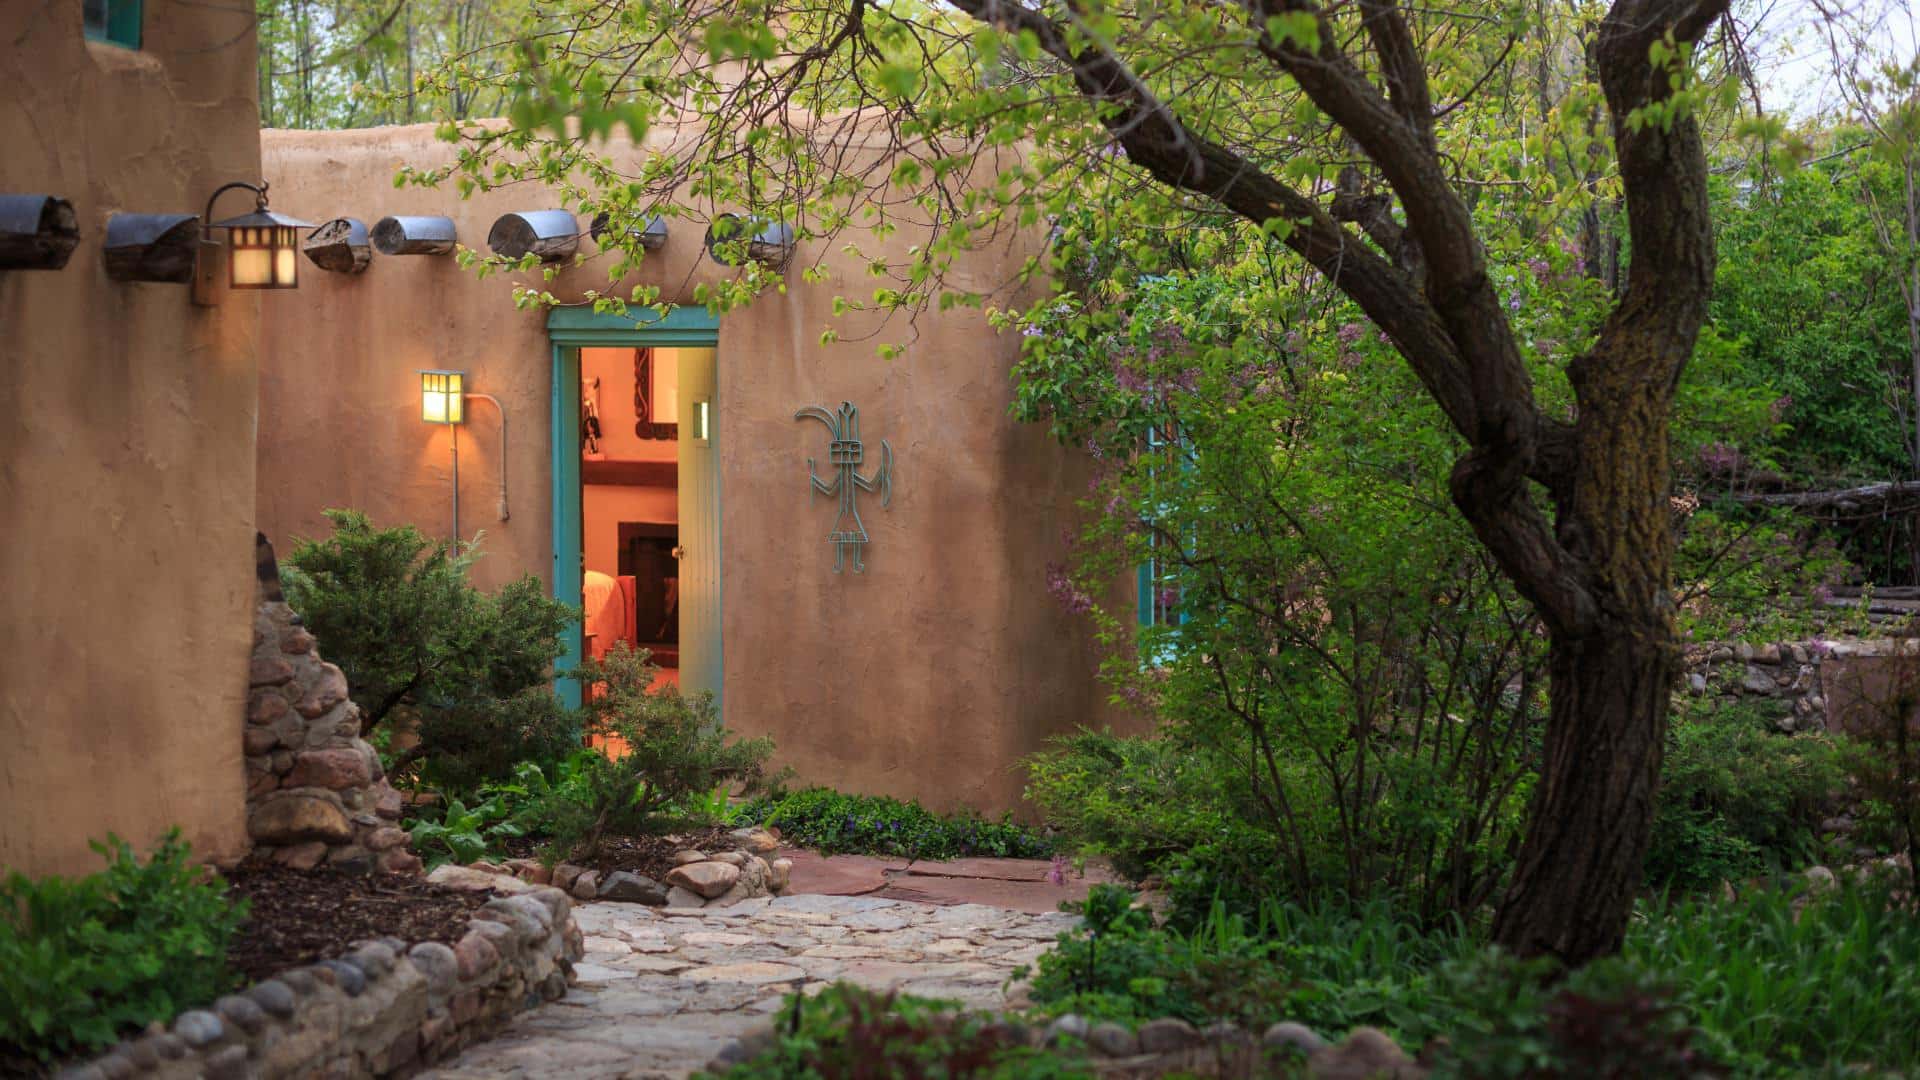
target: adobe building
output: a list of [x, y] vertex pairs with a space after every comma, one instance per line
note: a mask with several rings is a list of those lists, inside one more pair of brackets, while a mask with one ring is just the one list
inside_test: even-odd
[[[488, 587], [531, 573], [589, 612], [575, 649], [598, 653], [620, 638], [651, 648], [685, 689], [713, 689], [730, 729], [775, 737], [776, 757], [803, 781], [995, 813], [1018, 807], [1024, 779], [1015, 763], [1054, 735], [1105, 720], [1089, 630], [1047, 593], [1046, 565], [1061, 561], [1090, 463], [1008, 415], [1019, 336], [996, 333], [978, 310], [931, 311], [878, 328], [833, 318], [833, 296], [871, 291], [860, 262], [827, 242], [801, 243], [785, 264], [785, 288], [716, 319], [692, 302], [697, 284], [735, 275], [703, 243], [713, 208], [688, 207], [627, 283], [658, 285], [671, 309], [600, 315], [580, 303], [587, 289], [608, 290], [604, 258], [574, 266], [567, 252], [596, 253], [588, 222], [553, 210], [559, 200], [531, 184], [473, 196], [392, 184], [399, 167], [434, 168], [453, 152], [422, 125], [345, 131], [265, 131], [262, 158], [276, 208], [316, 223], [349, 218], [392, 248], [403, 225], [427, 252], [448, 250], [445, 238], [485, 254], [493, 234], [553, 237], [563, 272], [478, 277], [447, 254], [378, 254], [327, 273], [306, 265], [299, 290], [268, 294], [261, 333], [258, 523], [278, 547], [328, 532], [322, 509], [348, 506], [440, 536], [461, 535], [485, 534], [476, 578]], [[1002, 242], [955, 269], [958, 280], [982, 289], [1011, 281], [1030, 248]], [[424, 421], [421, 371], [461, 374], [461, 424]], [[561, 307], [517, 310], [511, 292], [516, 281], [552, 291]], [[894, 255], [928, 239], [905, 229], [885, 242]], [[905, 342], [901, 358], [878, 359], [875, 341]], [[826, 280], [804, 283], [801, 267], [825, 268]], [[631, 145], [607, 151], [638, 161]]]
[[[100, 25], [84, 25], [81, 3], [0, 3], [0, 304], [0, 785], [0, 871], [87, 872], [101, 865], [86, 843], [112, 830], [142, 848], [177, 823], [200, 855], [221, 860], [246, 850], [242, 741], [254, 595], [257, 300], [242, 291], [196, 307], [178, 273], [210, 194], [230, 180], [258, 180], [261, 168], [251, 7], [175, 4], [142, 23], [107, 18], [119, 5], [96, 5]], [[230, 194], [215, 215], [243, 213], [248, 200]]]
[[[270, 753], [247, 722], [256, 608], [255, 529], [280, 548], [327, 532], [323, 509], [345, 506], [442, 536], [484, 536], [480, 586], [536, 574], [559, 597], [592, 609], [569, 643], [575, 657], [625, 639], [652, 648], [683, 688], [714, 690], [729, 728], [771, 736], [800, 781], [995, 813], [1020, 807], [1019, 759], [1056, 734], [1107, 721], [1088, 629], [1048, 595], [1046, 566], [1061, 560], [1089, 463], [1008, 414], [1017, 338], [995, 333], [978, 311], [928, 312], [881, 328], [832, 318], [832, 297], [871, 289], [852, 258], [822, 242], [785, 252], [784, 288], [718, 319], [692, 303], [696, 286], [740, 272], [715, 260], [702, 241], [715, 207], [673, 221], [633, 282], [659, 285], [672, 309], [603, 316], [573, 302], [606, 279], [596, 260], [548, 283], [561, 307], [517, 309], [511, 276], [477, 277], [448, 253], [456, 243], [484, 252], [496, 223], [518, 212], [523, 241], [597, 251], [586, 226], [530, 185], [471, 198], [392, 183], [396, 168], [442, 163], [450, 151], [424, 126], [335, 132], [260, 132], [250, 8], [109, 3], [0, 4], [0, 401], [0, 583], [0, 868], [72, 874], [99, 866], [86, 841], [114, 832], [143, 848], [177, 824], [202, 858], [227, 862], [248, 851], [250, 804]], [[329, 257], [297, 256], [298, 288], [254, 292], [227, 286], [241, 233], [201, 248], [251, 197], [227, 185], [266, 180], [273, 212], [318, 224], [350, 219]], [[1010, 283], [1029, 249], [1004, 242], [954, 269], [958, 282], [985, 289]], [[460, 374], [432, 423], [422, 371]], [[447, 218], [389, 226], [392, 254], [373, 254], [366, 235], [390, 217]], [[283, 276], [288, 265], [256, 253], [249, 272]], [[906, 231], [885, 241], [895, 254], [928, 238]], [[877, 359], [875, 340], [904, 342], [900, 359]], [[825, 268], [826, 281], [803, 283], [801, 267]]]

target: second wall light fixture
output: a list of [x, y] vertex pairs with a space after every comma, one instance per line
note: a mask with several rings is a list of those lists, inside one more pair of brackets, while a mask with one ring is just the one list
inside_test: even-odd
[[508, 420], [502, 404], [492, 395], [466, 392], [464, 372], [444, 369], [424, 369], [419, 371], [421, 394], [421, 418], [423, 422], [449, 426], [452, 439], [452, 537], [457, 543], [461, 537], [459, 521], [459, 428], [465, 421], [464, 402], [469, 399], [487, 401], [498, 411], [500, 418], [500, 469], [498, 519], [504, 522], [510, 519], [508, 499]]

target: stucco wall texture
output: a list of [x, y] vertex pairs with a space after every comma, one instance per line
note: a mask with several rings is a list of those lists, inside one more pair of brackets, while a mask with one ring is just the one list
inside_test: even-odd
[[[142, 847], [177, 823], [202, 857], [223, 861], [245, 851], [242, 746], [253, 597], [256, 300], [231, 293], [217, 309], [194, 308], [186, 286], [107, 281], [100, 256], [106, 221], [113, 211], [198, 213], [216, 185], [260, 175], [251, 8], [149, 1], [143, 49], [136, 51], [85, 42], [79, 3], [0, 3], [0, 192], [60, 194], [74, 204], [81, 242], [64, 270], [0, 272], [0, 676], [0, 867], [34, 874], [84, 872], [102, 865], [85, 842], [112, 831]], [[245, 199], [230, 197], [225, 213], [245, 212]]]
[[[885, 329], [879, 339], [908, 342], [904, 358], [877, 360], [872, 340], [820, 344], [821, 330], [835, 324], [851, 340], [864, 328], [832, 319], [832, 296], [872, 288], [850, 258], [824, 245], [797, 253], [784, 295], [769, 294], [721, 320], [714, 430], [721, 468], [725, 721], [738, 732], [774, 735], [778, 761], [793, 766], [800, 781], [915, 798], [937, 808], [1019, 809], [1023, 782], [1015, 763], [1051, 735], [1107, 722], [1089, 633], [1047, 595], [1045, 566], [1059, 559], [1089, 464], [1008, 415], [1016, 339], [995, 334], [977, 311], [931, 314]], [[509, 278], [477, 280], [448, 257], [378, 257], [362, 276], [331, 275], [304, 268], [301, 290], [267, 297], [261, 341], [260, 526], [281, 546], [293, 535], [324, 535], [323, 507], [356, 506], [383, 523], [411, 521], [445, 535], [449, 495], [446, 434], [419, 421], [416, 368], [465, 369], [471, 390], [500, 396], [511, 418], [512, 520], [492, 520], [499, 444], [492, 410], [479, 406], [461, 439], [462, 531], [487, 530], [481, 584], [551, 571], [549, 348], [542, 312], [514, 310]], [[462, 243], [479, 248], [501, 212], [550, 208], [557, 200], [530, 185], [458, 199], [453, 192], [393, 187], [397, 167], [443, 163], [449, 154], [425, 125], [344, 132], [264, 132], [264, 155], [277, 206], [311, 220], [430, 213], [454, 217]], [[891, 508], [862, 493], [861, 512], [872, 537], [866, 574], [832, 574], [835, 501], [810, 494], [805, 459], [827, 460], [824, 428], [792, 419], [798, 406], [857, 405], [871, 468], [883, 437], [897, 451]], [[731, 273], [703, 255], [700, 226], [676, 222], [666, 249], [649, 257], [635, 281], [661, 285], [668, 301], [689, 302], [695, 283]], [[1004, 243], [957, 270], [960, 279], [982, 289], [1009, 282], [1026, 250]], [[564, 301], [606, 284], [602, 265], [591, 262], [546, 286]], [[797, 268], [820, 261], [829, 280], [804, 285]], [[906, 229], [888, 241], [898, 250], [926, 239]]]

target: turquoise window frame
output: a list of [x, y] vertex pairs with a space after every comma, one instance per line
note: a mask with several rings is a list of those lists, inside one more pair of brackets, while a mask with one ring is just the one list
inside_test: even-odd
[[143, 0], [100, 0], [106, 10], [105, 27], [96, 28], [83, 22], [86, 37], [91, 40], [101, 41], [125, 48], [137, 50], [141, 48], [143, 36]]
[[[552, 375], [550, 394], [553, 558], [551, 584], [553, 597], [578, 606], [584, 580], [583, 527], [581, 518], [580, 425], [578, 393], [581, 347], [663, 346], [716, 347], [720, 321], [703, 307], [630, 308], [624, 313], [600, 312], [588, 307], [553, 308], [547, 319]], [[581, 705], [581, 686], [565, 676], [579, 666], [582, 656], [584, 619], [577, 616], [563, 638], [564, 652], [555, 665], [557, 693], [569, 708]]]
[[[1136, 616], [1138, 625], [1143, 628], [1166, 625], [1178, 628], [1189, 620], [1184, 608], [1177, 610], [1171, 620], [1161, 619], [1159, 613], [1158, 597], [1162, 575], [1159, 559], [1151, 557], [1136, 566]], [[1163, 666], [1171, 661], [1173, 654], [1182, 646], [1176, 641], [1168, 640], [1150, 656], [1143, 657], [1143, 661], [1154, 666]], [[1150, 429], [1146, 441], [1148, 453], [1156, 452], [1169, 444], [1157, 429]], [[1149, 551], [1159, 547], [1159, 536], [1149, 536]]]

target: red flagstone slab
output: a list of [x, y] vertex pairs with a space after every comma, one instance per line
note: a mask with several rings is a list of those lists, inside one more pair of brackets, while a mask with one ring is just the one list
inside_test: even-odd
[[1062, 902], [1083, 900], [1092, 884], [1118, 880], [1104, 864], [1090, 863], [1083, 876], [1068, 868], [1063, 885], [1050, 884], [1051, 861], [991, 858], [912, 862], [851, 855], [824, 856], [808, 850], [786, 849], [780, 853], [794, 862], [787, 894], [864, 895], [942, 905], [977, 903], [1032, 913], [1056, 912]]
[[876, 891], [886, 884], [886, 868], [899, 865], [898, 860], [886, 860], [854, 855], [824, 856], [810, 850], [784, 849], [778, 855], [793, 860], [786, 894], [845, 895], [860, 895]]

